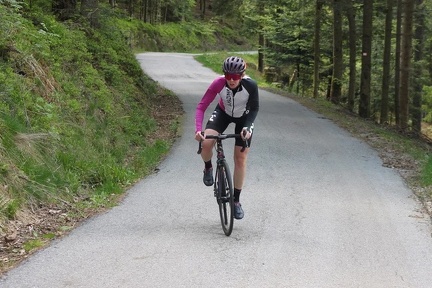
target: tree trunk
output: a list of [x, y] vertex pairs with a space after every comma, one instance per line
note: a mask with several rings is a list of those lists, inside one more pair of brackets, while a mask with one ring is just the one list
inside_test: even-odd
[[130, 17], [132, 18], [134, 14], [134, 1], [130, 0], [127, 5], [129, 16]]
[[80, 12], [82, 16], [88, 20], [92, 28], [93, 27], [97, 27], [99, 24], [99, 13], [98, 0], [82, 0], [81, 3], [81, 10]]
[[400, 90], [399, 92], [400, 84], [400, 66], [401, 44], [401, 38], [402, 6], [402, 0], [397, 0], [397, 9], [396, 39], [395, 56], [396, 54], [395, 61], [395, 73], [394, 80], [395, 78], [394, 104], [395, 122], [398, 127], [400, 123]]
[[359, 113], [360, 117], [365, 118], [370, 118], [370, 104], [371, 78], [371, 57], [372, 35], [372, 26], [373, 4], [373, 0], [364, 0], [363, 5], [363, 24], [362, 47], [362, 58], [361, 77], [360, 98], [359, 109]]
[[342, 85], [343, 67], [343, 55], [342, 48], [343, 42], [342, 29], [342, 15], [341, 11], [342, 9], [341, 0], [334, 0], [333, 3], [333, 66], [333, 71], [331, 88], [330, 95], [330, 99], [333, 103], [338, 104], [340, 100], [341, 94]]
[[76, 0], [54, 0], [52, 3], [52, 12], [56, 15], [59, 20], [64, 21], [69, 19], [77, 12], [76, 5], [77, 4]]
[[162, 23], [166, 23], [167, 21], [168, 10], [168, 6], [165, 6], [164, 9], [163, 8], [161, 12], [162, 18], [163, 18]]
[[148, 1], [150, 0], [144, 0], [142, 1], [143, 7], [143, 22], [147, 23], [149, 21], [148, 18]]
[[320, 82], [319, 76], [320, 60], [320, 41], [321, 19], [321, 12], [323, 4], [324, 4], [322, 0], [316, 0], [315, 13], [315, 18], [314, 41], [314, 68], [313, 91], [313, 97], [316, 98], [318, 97]]
[[[259, 23], [260, 27], [259, 36], [259, 41], [258, 60], [258, 72], [259, 70], [262, 74], [264, 70], [264, 52], [263, 52], [265, 45], [265, 38], [262, 30], [263, 28], [261, 23]], [[258, 8], [258, 12], [260, 16], [264, 16], [265, 12], [265, 2], [261, 0], [261, 1], [258, 2], [259, 7]]]
[[153, 0], [151, 6], [151, 20], [152, 18], [151, 24], [159, 24], [160, 22], [160, 10], [159, 5], [160, 7], [160, 1], [158, 0]]
[[348, 100], [348, 110], [352, 112], [354, 111], [354, 102], [356, 90], [356, 56], [357, 52], [356, 45], [356, 29], [355, 14], [355, 10], [352, 4], [352, 1], [348, 0], [347, 3], [347, 14], [349, 29], [349, 51], [350, 49], [349, 56], [350, 54], [349, 61], [349, 77]]
[[403, 5], [403, 9], [404, 15], [402, 19], [401, 51], [400, 76], [400, 122], [399, 126], [403, 131], [407, 130], [408, 126], [409, 116], [409, 101], [410, 79], [411, 60], [412, 54], [413, 23], [414, 0], [404, 0]]
[[203, 19], [205, 18], [206, 10], [206, 0], [198, 0], [200, 1], [200, 5], [201, 17]]
[[259, 35], [259, 41], [258, 58], [258, 68], [259, 72], [263, 73], [264, 69], [264, 54], [263, 52], [265, 43], [264, 38], [264, 36], [262, 32], [260, 32]]
[[391, 47], [392, 29], [393, 7], [393, 0], [387, 0], [386, 14], [385, 25], [385, 33], [383, 59], [383, 70], [382, 87], [381, 104], [380, 123], [383, 124], [388, 122], [389, 102], [389, 92], [390, 70]]
[[424, 45], [425, 25], [425, 13], [424, 0], [416, 0], [415, 26], [415, 30], [414, 35], [416, 42], [414, 55], [415, 67], [414, 65], [413, 90], [413, 99], [412, 116], [413, 130], [416, 135], [419, 136], [421, 135], [421, 130], [422, 114], [421, 110], [422, 100], [422, 89], [423, 91], [422, 75], [423, 65], [422, 65]]

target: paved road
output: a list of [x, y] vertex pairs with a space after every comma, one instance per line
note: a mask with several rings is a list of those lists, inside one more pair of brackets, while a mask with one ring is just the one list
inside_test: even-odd
[[187, 114], [184, 124], [184, 134], [178, 141], [169, 156], [160, 166], [160, 172], [145, 179], [131, 189], [123, 203], [109, 212], [88, 221], [65, 238], [57, 241], [6, 275], [0, 283], [1, 288], [50, 287], [315, 287], [432, 287], [432, 250], [431, 227], [409, 190], [395, 171], [384, 167], [376, 152], [327, 120], [289, 99], [261, 91], [261, 109], [257, 119], [254, 139], [250, 154], [247, 181], [242, 196], [245, 218], [236, 222], [231, 237], [225, 237], [219, 225], [218, 211], [211, 189], [201, 184], [202, 164], [196, 153], [197, 145], [193, 137], [194, 107], [215, 74], [194, 61], [191, 55], [147, 53], [136, 55], [147, 74], [178, 94], [184, 104]]

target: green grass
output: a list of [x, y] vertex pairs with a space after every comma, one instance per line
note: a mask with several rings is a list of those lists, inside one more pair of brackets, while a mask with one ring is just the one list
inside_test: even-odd
[[44, 246], [44, 241], [43, 241], [40, 239], [33, 239], [35, 240], [30, 240], [25, 243], [24, 244], [23, 246], [25, 251], [28, 253], [32, 251], [33, 250], [37, 249]]
[[244, 53], [238, 52], [219, 52], [215, 53], [208, 53], [200, 55], [195, 56], [195, 59], [201, 63], [206, 67], [211, 69], [216, 72], [222, 74], [222, 64], [225, 59], [230, 56], [237, 56], [243, 58], [247, 64], [246, 74], [256, 81], [261, 88], [270, 87], [270, 84], [266, 83], [262, 74], [258, 70], [258, 58], [257, 54]]
[[[127, 187], [151, 172], [169, 149], [169, 144], [148, 138], [158, 127], [152, 115], [152, 102], [158, 99], [159, 90], [156, 83], [144, 75], [123, 32], [126, 28], [117, 26], [127, 23], [108, 17], [110, 9], [102, 9], [99, 29], [92, 29], [84, 22], [74, 23], [56, 21], [55, 17], [37, 10], [13, 9], [0, 4], [0, 29], [0, 69], [0, 184], [6, 187], [0, 202], [0, 219], [13, 219], [20, 211], [33, 205], [62, 205], [63, 201], [80, 208], [76, 200], [86, 198], [90, 208], [112, 205], [110, 195], [123, 193]], [[167, 26], [166, 35], [174, 35], [179, 27]], [[178, 129], [178, 123], [174, 120], [170, 129]], [[132, 30], [139, 31], [139, 21]], [[185, 38], [179, 34], [178, 40]]]
[[432, 185], [432, 159], [431, 155], [428, 155], [428, 159], [425, 164], [423, 169], [422, 170], [422, 183], [426, 186]]

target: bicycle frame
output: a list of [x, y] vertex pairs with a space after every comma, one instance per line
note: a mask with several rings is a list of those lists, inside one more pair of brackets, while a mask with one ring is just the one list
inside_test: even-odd
[[[226, 164], [225, 156], [223, 148], [222, 139], [217, 139], [215, 143], [215, 147], [217, 158], [217, 159], [216, 163], [217, 167], [215, 174], [215, 180], [219, 179], [218, 178], [218, 174], [220, 170], [221, 166], [227, 165]], [[215, 181], [213, 187], [214, 185], [214, 195], [217, 199], [217, 201], [218, 201], [222, 200], [219, 198], [223, 195], [219, 195], [218, 197], [218, 189], [216, 181]]]
[[215, 147], [217, 158], [217, 163], [225, 159], [225, 156], [223, 148], [222, 141], [223, 140], [220, 139], [216, 140]]

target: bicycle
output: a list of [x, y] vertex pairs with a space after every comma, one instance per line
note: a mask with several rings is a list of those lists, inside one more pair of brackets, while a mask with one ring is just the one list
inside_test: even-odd
[[[221, 134], [217, 135], [206, 135], [206, 139], [216, 139], [215, 148], [217, 156], [217, 163], [214, 181], [214, 195], [218, 204], [220, 217], [222, 228], [226, 236], [230, 236], [233, 230], [234, 214], [234, 189], [231, 175], [227, 161], [225, 160], [225, 156], [223, 148], [222, 141], [229, 138], [241, 138], [241, 134]], [[244, 140], [241, 152], [243, 152], [248, 146], [248, 141]], [[202, 150], [202, 141], [199, 142], [198, 154], [200, 154]]]

